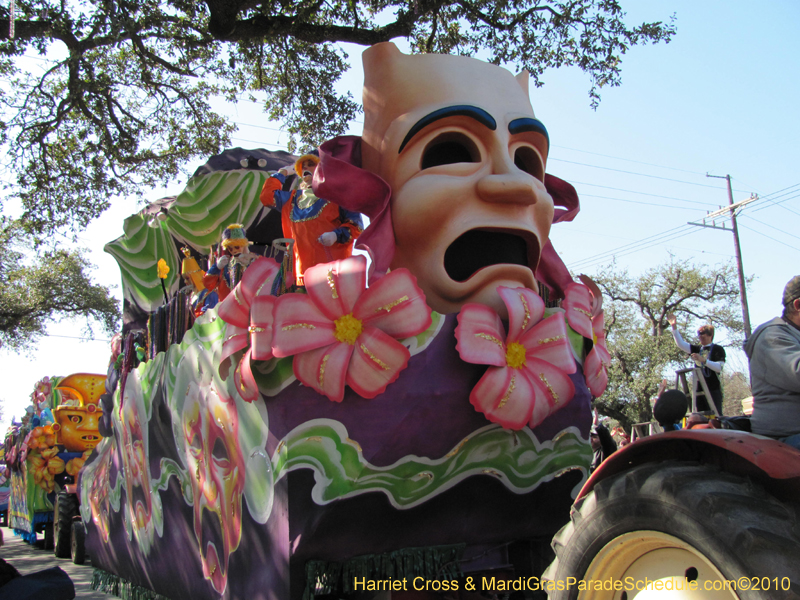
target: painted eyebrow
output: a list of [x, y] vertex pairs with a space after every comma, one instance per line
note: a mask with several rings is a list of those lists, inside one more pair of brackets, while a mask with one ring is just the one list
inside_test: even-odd
[[400, 146], [398, 154], [402, 152], [404, 148], [411, 139], [425, 127], [438, 120], [453, 116], [466, 116], [472, 118], [489, 129], [493, 131], [497, 129], [496, 121], [489, 113], [482, 109], [471, 105], [455, 105], [433, 111], [415, 123], [413, 127], [408, 132]]
[[550, 139], [546, 128], [542, 122], [536, 119], [530, 118], [519, 118], [511, 121], [508, 126], [509, 133], [513, 135], [526, 132], [533, 132], [542, 134], [546, 138], [549, 154]]

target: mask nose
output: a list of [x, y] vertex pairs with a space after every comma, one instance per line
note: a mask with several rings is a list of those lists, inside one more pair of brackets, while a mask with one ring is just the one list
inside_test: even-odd
[[476, 186], [478, 197], [487, 202], [533, 205], [537, 202], [537, 195], [534, 188], [537, 180], [530, 176], [521, 172], [516, 173], [506, 172], [508, 173], [490, 174], [485, 176], [478, 181]]

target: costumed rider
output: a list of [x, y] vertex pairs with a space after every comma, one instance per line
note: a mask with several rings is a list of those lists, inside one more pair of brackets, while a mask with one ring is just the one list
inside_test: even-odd
[[749, 360], [753, 401], [753, 410], [751, 418], [751, 429], [753, 433], [774, 437], [800, 450], [800, 275], [791, 279], [785, 287], [783, 294], [783, 314], [759, 326], [745, 343], [744, 348]]
[[[190, 301], [195, 318], [200, 316], [206, 308], [205, 303], [209, 295], [216, 293], [205, 289], [203, 279], [206, 273], [200, 269], [198, 262], [192, 255], [189, 247], [184, 247], [180, 249], [184, 255], [181, 266], [181, 275], [185, 285], [183, 289], [192, 295]], [[217, 303], [219, 299], [214, 299], [212, 306]]]
[[[713, 343], [714, 333], [714, 327], [710, 324], [702, 325], [697, 331], [700, 344], [690, 344], [684, 341], [680, 333], [677, 329], [677, 320], [674, 314], [668, 314], [667, 319], [672, 329], [673, 337], [678, 348], [689, 354], [697, 366], [701, 367], [708, 388], [718, 415], [723, 415], [723, 396], [719, 377], [726, 359], [725, 348]], [[701, 387], [697, 395], [697, 411], [701, 412], [713, 410], [705, 397]]]
[[284, 192], [282, 188], [290, 171], [286, 166], [266, 180], [260, 195], [260, 201], [267, 207], [275, 207], [281, 211], [282, 227], [284, 236], [295, 240], [293, 249], [296, 284], [302, 286], [302, 276], [306, 269], [315, 265], [343, 259], [352, 255], [353, 243], [363, 230], [363, 221], [360, 213], [346, 210], [331, 202], [317, 197], [312, 188], [313, 175], [320, 161], [319, 156], [308, 154], [301, 157], [295, 162], [294, 169], [302, 181], [298, 189]]
[[[210, 267], [203, 278], [204, 287], [210, 291], [216, 290], [219, 301], [223, 301], [241, 279], [245, 269], [258, 257], [248, 249], [251, 242], [247, 240], [243, 224], [230, 224], [222, 233], [221, 252], [215, 262]], [[206, 307], [210, 307], [206, 301]]]

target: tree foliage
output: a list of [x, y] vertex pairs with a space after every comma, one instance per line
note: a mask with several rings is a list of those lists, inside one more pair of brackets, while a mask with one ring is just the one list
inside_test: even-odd
[[650, 401], [657, 393], [659, 383], [665, 376], [674, 387], [675, 369], [686, 364], [687, 355], [676, 348], [666, 316], [673, 312], [678, 320], [678, 329], [690, 344], [696, 327], [705, 323], [713, 323], [716, 329], [715, 341], [727, 337], [728, 343], [737, 344], [742, 340], [743, 326], [740, 310], [738, 276], [732, 264], [710, 267], [693, 265], [689, 261], [672, 260], [649, 270], [640, 276], [634, 277], [612, 265], [593, 277], [603, 293], [608, 348], [612, 357], [607, 390], [597, 403], [600, 411], [618, 420], [628, 429], [631, 424], [648, 421], [652, 418]]
[[257, 89], [267, 93], [264, 109], [271, 119], [282, 119], [294, 143], [308, 147], [342, 131], [360, 108], [349, 93], [341, 94], [335, 87], [347, 65], [347, 55], [337, 41], [365, 46], [402, 37], [409, 41], [414, 51], [475, 55], [531, 73], [536, 85], [547, 68], [574, 65], [589, 74], [591, 103], [597, 104], [600, 87], [619, 85], [621, 58], [632, 45], [669, 41], [675, 30], [672, 20], [627, 26], [619, 0], [303, 0], [292, 2], [268, 0], [209, 0], [205, 2], [138, 0], [16, 0], [15, 38], [9, 39], [8, 5], [0, 8], [0, 69], [7, 88], [0, 101], [0, 135], [11, 156], [5, 167], [14, 175], [6, 194], [21, 199], [29, 222], [42, 230], [63, 226], [82, 227], [108, 206], [110, 196], [130, 194], [173, 178], [190, 160], [216, 153], [229, 143], [232, 125], [210, 107], [215, 95], [230, 99]]
[[747, 375], [740, 371], [731, 371], [723, 370], [721, 381], [724, 396], [723, 399], [723, 413], [727, 416], [743, 415], [742, 400], [752, 396], [749, 380]]
[[[93, 284], [89, 276], [90, 264], [80, 251], [55, 250], [33, 253], [23, 239], [27, 235], [18, 221], [2, 220], [0, 224], [0, 344], [6, 349], [19, 351], [31, 349], [39, 337], [44, 334], [46, 324], [67, 317], [81, 316], [87, 318], [87, 331], [91, 333], [91, 322], [99, 322], [107, 332], [112, 333], [117, 330], [120, 317], [118, 302], [111, 294], [108, 288]], [[23, 246], [27, 248], [26, 252], [20, 251]]]

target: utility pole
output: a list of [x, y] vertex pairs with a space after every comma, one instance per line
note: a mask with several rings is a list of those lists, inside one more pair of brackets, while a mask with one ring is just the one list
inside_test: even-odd
[[[707, 177], [726, 179], [729, 202], [729, 206], [708, 214], [703, 218], [702, 223], [691, 222], [687, 224], [698, 226], [732, 231], [734, 239], [735, 254], [737, 261], [740, 295], [745, 333], [745, 339], [749, 338], [752, 332], [750, 323], [743, 265], [736, 216], [736, 210], [758, 199], [756, 194], [745, 200], [734, 204], [733, 198], [730, 175], [722, 176], [717, 176], [706, 174]], [[725, 225], [719, 226], [714, 223], [715, 219], [721, 217], [726, 218], [730, 216], [732, 226], [730, 230]], [[707, 224], [706, 220], [711, 220], [711, 224]]]

